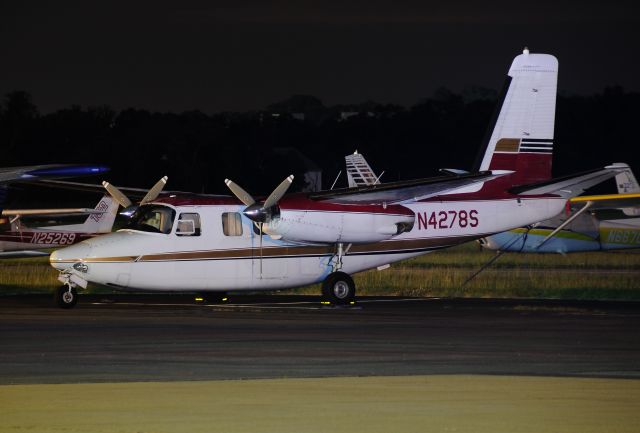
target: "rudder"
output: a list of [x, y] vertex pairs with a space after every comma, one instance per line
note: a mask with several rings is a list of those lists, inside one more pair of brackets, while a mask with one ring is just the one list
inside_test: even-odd
[[554, 56], [546, 54], [532, 54], [526, 49], [515, 58], [508, 73], [508, 77], [489, 128], [485, 137], [483, 148], [476, 161], [474, 171], [495, 170], [504, 170], [515, 171], [508, 179], [513, 186], [540, 182], [551, 178], [557, 84], [558, 62]]

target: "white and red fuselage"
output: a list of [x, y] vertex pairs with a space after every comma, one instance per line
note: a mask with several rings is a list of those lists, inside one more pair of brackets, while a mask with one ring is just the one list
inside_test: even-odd
[[[577, 195], [583, 190], [577, 185], [590, 175], [551, 180], [558, 63], [555, 57], [545, 54], [532, 54], [525, 50], [512, 61], [504, 90], [475, 164], [470, 173], [309, 194], [285, 194], [290, 177], [278, 186], [265, 201], [255, 201], [235, 183], [227, 179], [225, 183], [239, 199], [198, 197], [166, 198], [141, 208], [130, 229], [89, 240], [53, 253], [50, 264], [63, 272], [59, 279], [71, 288], [92, 282], [125, 289], [176, 291], [246, 291], [288, 288], [323, 282], [323, 294], [354, 292], [353, 282], [341, 275], [355, 273], [551, 218], [563, 209], [568, 197]], [[261, 237], [256, 225], [268, 234]]]
[[[483, 199], [480, 193], [441, 197], [399, 206], [321, 204], [300, 194], [287, 195], [279, 204], [280, 212], [276, 227], [282, 238], [278, 240], [265, 234], [262, 241], [252, 221], [242, 215], [243, 204], [232, 198], [194, 199], [167, 198], [153, 203], [174, 210], [174, 220], [168, 233], [125, 229], [54, 252], [51, 257], [52, 267], [76, 274], [76, 281], [88, 281], [121, 289], [173, 291], [250, 291], [297, 287], [323, 281], [335, 268], [336, 244], [343, 244], [342, 271], [351, 274], [409, 258], [544, 219], [559, 212], [565, 204], [566, 199], [550, 196], [525, 198], [512, 196], [501, 199]], [[198, 214], [200, 228], [196, 235], [180, 235], [178, 228], [180, 216]], [[238, 215], [242, 228], [229, 233], [222, 221], [230, 215]], [[408, 231], [395, 235], [389, 229], [400, 222]], [[297, 233], [304, 234], [305, 239], [297, 240]]]

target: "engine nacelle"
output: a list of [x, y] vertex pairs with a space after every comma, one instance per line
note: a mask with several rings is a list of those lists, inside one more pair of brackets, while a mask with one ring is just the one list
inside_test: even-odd
[[278, 236], [285, 240], [304, 243], [371, 243], [389, 239], [400, 234], [412, 230], [416, 216], [412, 211], [402, 206], [390, 206], [385, 209], [379, 206], [375, 212], [331, 210], [294, 210], [280, 209], [280, 215], [265, 226], [265, 231], [274, 236]]

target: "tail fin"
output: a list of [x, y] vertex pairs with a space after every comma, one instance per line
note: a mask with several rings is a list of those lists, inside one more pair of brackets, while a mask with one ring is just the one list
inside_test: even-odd
[[367, 162], [362, 154], [359, 154], [357, 151], [352, 154], [345, 156], [346, 167], [349, 187], [356, 187], [373, 185], [379, 182], [379, 176], [376, 176], [372, 169]]
[[629, 167], [628, 169], [616, 175], [615, 177], [619, 194], [636, 193], [640, 193], [640, 186], [637, 181], [633, 173]]
[[87, 233], [108, 233], [112, 231], [113, 226], [119, 206], [110, 195], [104, 195], [94, 209], [101, 211], [101, 213], [91, 214], [86, 219], [83, 224], [66, 225], [62, 226], [48, 227], [50, 229], [54, 229], [62, 231], [69, 231]]
[[[633, 173], [631, 169], [629, 168], [615, 176], [618, 192], [619, 194], [640, 193], [640, 186]], [[625, 215], [630, 216], [640, 216], [640, 208], [636, 207], [632, 207], [628, 208], [623, 208], [622, 210]]]
[[516, 172], [508, 177], [512, 186], [540, 182], [551, 178], [551, 172], [557, 86], [558, 60], [553, 56], [546, 54], [532, 54], [526, 49], [514, 59], [509, 71], [507, 80], [491, 123], [485, 137], [483, 148], [476, 161], [474, 171], [495, 170], [508, 170]]

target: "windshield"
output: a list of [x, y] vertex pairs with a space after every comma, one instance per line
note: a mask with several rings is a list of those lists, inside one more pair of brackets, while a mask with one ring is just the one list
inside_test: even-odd
[[169, 234], [172, 229], [175, 216], [175, 212], [172, 208], [160, 205], [143, 205], [138, 208], [132, 216], [129, 223], [126, 227], [128, 229], [149, 232]]

